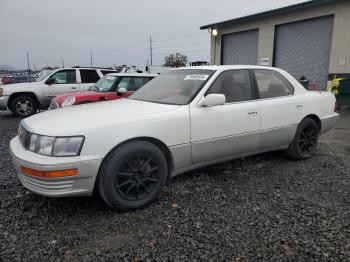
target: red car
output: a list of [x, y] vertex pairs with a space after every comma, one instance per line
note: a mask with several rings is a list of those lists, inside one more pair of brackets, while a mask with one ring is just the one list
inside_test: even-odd
[[58, 108], [76, 105], [95, 102], [118, 99], [129, 96], [135, 91], [159, 74], [137, 73], [111, 73], [103, 77], [86, 91], [83, 92], [69, 93], [57, 96], [51, 101], [50, 105], [49, 110], [57, 109]]

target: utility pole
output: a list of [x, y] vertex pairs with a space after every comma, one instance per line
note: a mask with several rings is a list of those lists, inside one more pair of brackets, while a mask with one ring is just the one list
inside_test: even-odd
[[91, 50], [90, 55], [90, 62], [92, 68], [93, 66], [93, 55]]
[[152, 44], [153, 42], [150, 34], [150, 38], [149, 42], [150, 48], [149, 46], [150, 50], [150, 64], [152, 67], [153, 63], [153, 49]]
[[31, 82], [32, 82], [30, 72], [31, 71], [30, 68], [29, 55], [27, 50], [27, 58], [28, 70], [28, 74], [30, 81]]
[[61, 60], [62, 64], [62, 68], [64, 68], [64, 58], [62, 56]]

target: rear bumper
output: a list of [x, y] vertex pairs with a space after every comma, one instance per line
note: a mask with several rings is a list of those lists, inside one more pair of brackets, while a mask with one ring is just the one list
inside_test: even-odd
[[[38, 194], [51, 197], [83, 196], [87, 196], [93, 193], [95, 182], [102, 159], [89, 160], [74, 162], [75, 163], [69, 162], [63, 158], [57, 158], [57, 164], [44, 164], [38, 161], [34, 161], [32, 157], [33, 153], [26, 150], [22, 147], [17, 137], [10, 141], [10, 150], [14, 167], [23, 186], [32, 191]], [[68, 177], [58, 178], [46, 178], [27, 175], [22, 172], [21, 167], [24, 167], [40, 171], [52, 171], [74, 169], [78, 169], [79, 171], [77, 175]]]
[[9, 98], [9, 96], [1, 96], [0, 99], [0, 110], [7, 110], [7, 106]]
[[336, 112], [335, 114], [329, 117], [321, 119], [321, 134], [323, 134], [331, 130], [336, 124], [338, 120], [339, 116]]

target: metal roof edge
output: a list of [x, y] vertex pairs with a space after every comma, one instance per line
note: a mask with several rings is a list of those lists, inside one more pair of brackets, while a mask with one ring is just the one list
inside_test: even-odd
[[253, 20], [259, 18], [266, 17], [278, 14], [286, 13], [292, 11], [298, 10], [307, 7], [312, 7], [328, 3], [338, 1], [336, 0], [312, 0], [310, 1], [303, 2], [296, 4], [287, 6], [258, 13], [232, 19], [206, 25], [200, 27], [200, 30], [223, 26], [235, 23], [249, 21], [249, 20]]

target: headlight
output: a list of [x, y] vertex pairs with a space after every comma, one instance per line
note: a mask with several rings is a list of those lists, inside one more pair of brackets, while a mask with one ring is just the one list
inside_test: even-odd
[[1, 87], [0, 89], [0, 97], [1, 97], [3, 93], [3, 89]]
[[55, 137], [43, 136], [32, 133], [30, 140], [29, 150], [36, 153], [49, 156], [75, 156], [79, 155], [81, 150], [84, 139], [85, 138], [81, 136], [71, 137]]
[[75, 101], [75, 97], [69, 97], [65, 99], [62, 104], [62, 107], [72, 106], [73, 105]]

